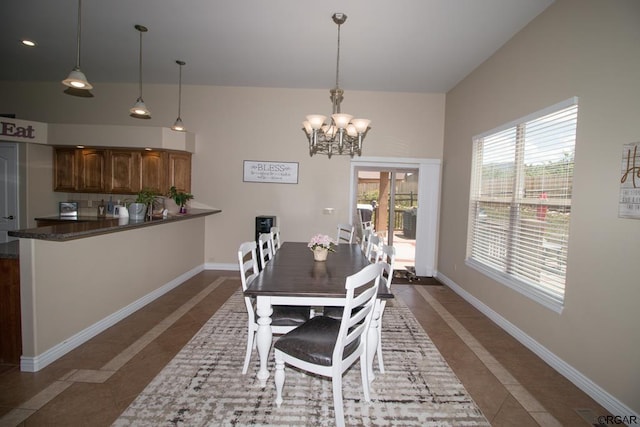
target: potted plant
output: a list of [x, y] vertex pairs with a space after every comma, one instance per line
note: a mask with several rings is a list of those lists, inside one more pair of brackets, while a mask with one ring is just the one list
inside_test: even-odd
[[153, 203], [156, 199], [158, 195], [156, 192], [150, 189], [144, 189], [137, 193], [135, 201], [129, 205], [128, 209], [129, 211], [129, 215], [132, 220], [140, 220], [145, 218], [147, 211], [151, 213], [153, 210]]
[[335, 242], [328, 235], [318, 234], [313, 236], [307, 246], [308, 246], [313, 253], [315, 261], [326, 261], [327, 256], [329, 252], [335, 252], [334, 245], [335, 247]]
[[169, 190], [168, 197], [172, 199], [176, 204], [179, 208], [179, 213], [183, 214], [186, 213], [186, 203], [195, 197], [190, 193], [179, 191], [173, 185]]

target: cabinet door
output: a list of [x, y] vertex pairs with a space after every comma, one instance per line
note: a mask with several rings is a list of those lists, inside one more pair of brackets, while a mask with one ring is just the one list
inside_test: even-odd
[[54, 191], [69, 192], [76, 191], [77, 163], [76, 162], [76, 148], [55, 148], [54, 153]]
[[168, 187], [175, 186], [178, 191], [191, 192], [191, 153], [185, 152], [168, 152], [169, 172], [168, 176], [169, 180]]
[[168, 186], [166, 189], [166, 153], [158, 151], [146, 151], [142, 153], [141, 166], [141, 189], [147, 189], [155, 191], [161, 194], [165, 194], [168, 190]]
[[77, 150], [78, 158], [78, 174], [77, 191], [84, 192], [105, 192], [105, 174], [106, 154], [105, 150], [87, 149]]
[[130, 150], [109, 150], [107, 158], [107, 168], [106, 175], [107, 179], [106, 186], [106, 191], [110, 193], [129, 194], [138, 193], [141, 189], [142, 182], [141, 171], [141, 152]]

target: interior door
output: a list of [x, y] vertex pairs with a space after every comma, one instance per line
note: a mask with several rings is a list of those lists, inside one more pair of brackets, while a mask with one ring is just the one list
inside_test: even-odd
[[7, 235], [8, 231], [16, 230], [19, 226], [18, 203], [17, 197], [18, 193], [17, 164], [17, 143], [0, 142], [0, 243], [4, 243], [16, 239]]

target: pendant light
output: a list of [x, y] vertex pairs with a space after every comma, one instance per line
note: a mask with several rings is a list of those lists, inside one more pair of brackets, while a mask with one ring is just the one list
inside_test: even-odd
[[95, 96], [88, 91], [94, 87], [88, 82], [88, 81], [85, 75], [80, 68], [81, 35], [81, 6], [82, 0], [78, 0], [78, 12], [77, 35], [77, 41], [76, 64], [66, 79], [61, 82], [69, 88], [64, 91], [64, 93], [74, 96], [87, 97], [91, 97]]
[[185, 131], [186, 129], [182, 121], [181, 116], [181, 84], [182, 66], [186, 65], [185, 61], [177, 60], [175, 61], [179, 66], [179, 86], [178, 109], [178, 116], [171, 129], [175, 131]]
[[144, 102], [142, 96], [142, 34], [148, 31], [148, 29], [141, 25], [135, 25], [135, 28], [139, 33], [139, 95], [134, 106], [130, 110], [130, 116], [135, 118], [142, 119], [150, 119], [151, 115]]

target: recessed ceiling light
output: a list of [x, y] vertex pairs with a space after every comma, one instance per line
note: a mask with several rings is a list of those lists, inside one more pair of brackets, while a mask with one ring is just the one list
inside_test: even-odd
[[30, 47], [34, 47], [38, 44], [36, 42], [28, 39], [24, 39], [20, 41], [22, 42], [21, 43], [26, 46]]

